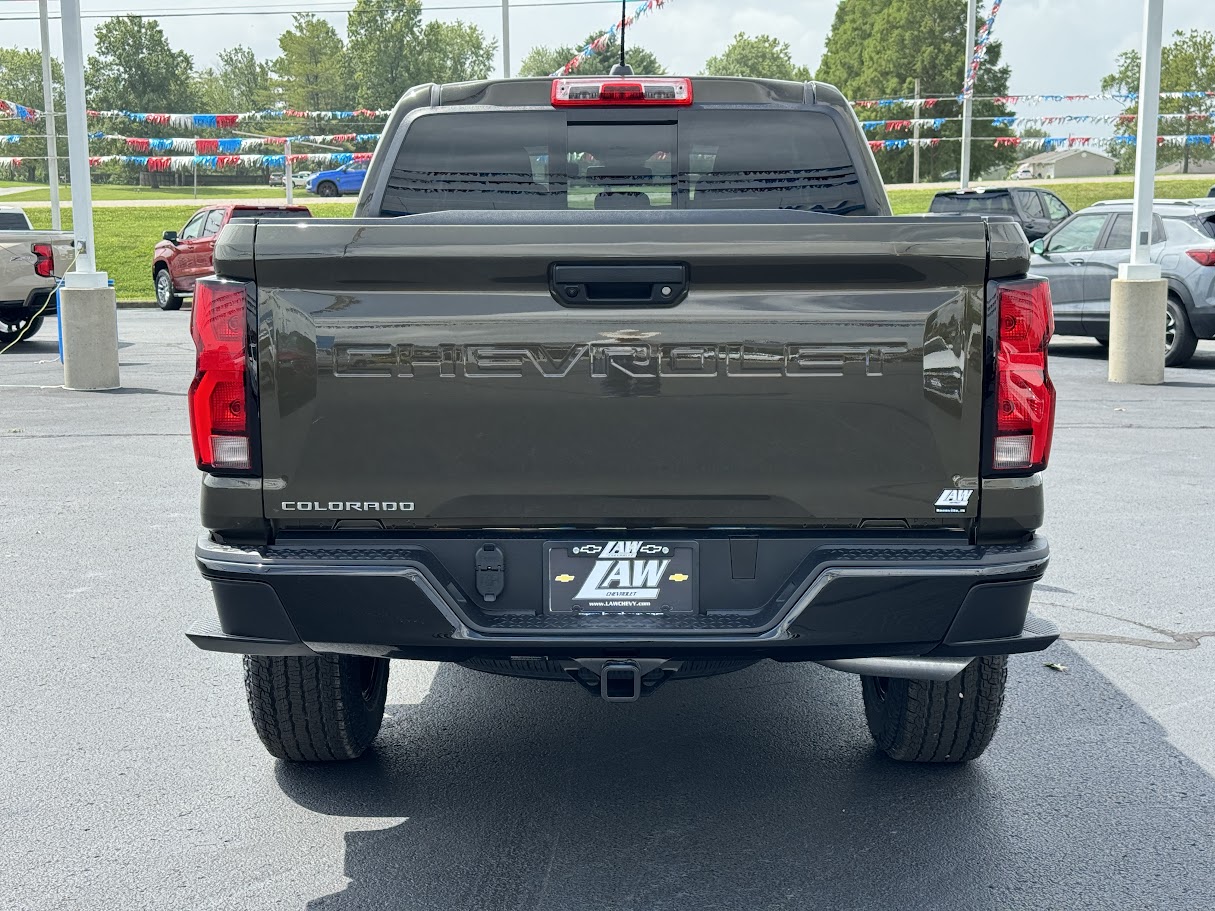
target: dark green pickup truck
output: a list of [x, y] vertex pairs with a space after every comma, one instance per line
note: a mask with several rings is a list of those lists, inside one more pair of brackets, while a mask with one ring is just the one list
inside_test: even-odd
[[1047, 566], [1040, 473], [1048, 461], [1055, 399], [1045, 360], [1053, 323], [1047, 283], [1027, 276], [1030, 249], [1019, 224], [999, 217], [892, 217], [870, 149], [846, 100], [831, 86], [750, 79], [621, 77], [500, 80], [414, 88], [398, 103], [371, 164], [354, 219], [231, 223], [218, 238], [215, 278], [198, 282], [192, 319], [199, 363], [189, 399], [193, 439], [203, 479], [198, 565], [212, 585], [219, 617], [188, 630], [198, 647], [243, 654], [252, 720], [271, 754], [296, 761], [358, 757], [380, 729], [390, 658], [455, 662], [480, 671], [574, 682], [607, 701], [632, 701], [673, 680], [730, 672], [760, 661], [815, 662], [860, 675], [868, 723], [879, 748], [897, 759], [960, 762], [984, 751], [1000, 717], [1008, 654], [1045, 649], [1058, 633], [1027, 613], [1032, 588]]

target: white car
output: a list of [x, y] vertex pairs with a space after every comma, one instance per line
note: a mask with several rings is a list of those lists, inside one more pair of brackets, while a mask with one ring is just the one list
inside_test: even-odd
[[295, 189], [305, 189], [307, 185], [307, 182], [314, 172], [310, 171], [297, 172], [292, 172], [292, 184]]

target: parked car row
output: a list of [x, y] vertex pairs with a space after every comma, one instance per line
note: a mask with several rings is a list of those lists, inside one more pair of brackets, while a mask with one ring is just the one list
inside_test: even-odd
[[[293, 171], [291, 181], [293, 188], [302, 189], [306, 187], [308, 180], [314, 172], [310, 171]], [[270, 175], [269, 182], [270, 186], [285, 186], [285, 174], [282, 172], [275, 172]]]
[[[1117, 277], [1119, 264], [1128, 262], [1131, 246], [1133, 204], [1129, 199], [1097, 203], [1075, 214], [1032, 245], [1031, 271], [1049, 278], [1057, 333], [1065, 335], [1088, 335], [1108, 345], [1112, 280]], [[1181, 366], [1193, 356], [1198, 340], [1215, 338], [1215, 199], [1204, 200], [1156, 200], [1153, 209], [1151, 261], [1159, 265], [1169, 287], [1165, 339], [1167, 366]]]
[[[930, 203], [930, 213], [942, 215], [1005, 215], [1016, 219], [1033, 243], [1032, 271], [1050, 280], [1057, 332], [1062, 335], [1086, 335], [1108, 345], [1111, 287], [1120, 263], [1127, 261], [1131, 244], [1132, 203], [1128, 200], [1101, 202], [1075, 213], [1052, 191], [1033, 187], [982, 187], [938, 192]], [[1169, 284], [1165, 338], [1167, 366], [1181, 366], [1192, 357], [1199, 339], [1215, 338], [1215, 190], [1213, 186], [1207, 200], [1158, 200], [1154, 208], [1151, 255]], [[166, 231], [153, 256], [153, 275], [158, 306], [168, 311], [181, 307], [182, 298], [191, 294], [197, 279], [212, 273], [215, 236], [233, 219], [310, 217], [305, 206], [262, 206], [220, 205], [201, 208], [179, 232]], [[354, 162], [334, 170], [293, 175], [293, 182], [302, 182], [309, 192], [327, 198], [360, 191], [366, 172], [366, 163]]]

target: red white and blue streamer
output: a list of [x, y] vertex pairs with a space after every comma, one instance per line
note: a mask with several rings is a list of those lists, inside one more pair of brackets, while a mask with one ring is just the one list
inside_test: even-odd
[[990, 14], [979, 30], [975, 47], [973, 51], [964, 83], [963, 97], [972, 97], [980, 68], [987, 52], [995, 22], [1003, 0], [994, 0]]
[[615, 23], [569, 60], [562, 68], [555, 71], [550, 75], [554, 77], [571, 74], [580, 67], [585, 60], [601, 52], [614, 41], [617, 34], [633, 26], [636, 21], [652, 11], [661, 9], [670, 4], [673, 0], [646, 0], [637, 6], [633, 12]]

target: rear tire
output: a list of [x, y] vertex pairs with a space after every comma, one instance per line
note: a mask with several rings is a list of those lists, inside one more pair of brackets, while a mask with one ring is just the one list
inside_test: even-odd
[[1191, 359], [1197, 347], [1198, 339], [1191, 326], [1183, 304], [1178, 298], [1171, 295], [1167, 299], [1166, 322], [1166, 345], [1165, 366], [1172, 367], [1184, 365]]
[[999, 723], [1007, 676], [1007, 655], [975, 658], [963, 671], [949, 681], [930, 681], [862, 676], [862, 690], [868, 726], [877, 746], [891, 758], [900, 761], [946, 763], [969, 762], [982, 754], [990, 742]]
[[325, 181], [318, 185], [317, 190], [317, 195], [323, 197], [337, 197], [340, 195], [337, 187], [333, 182]]
[[14, 323], [0, 322], [0, 347], [6, 347], [19, 341], [28, 341], [33, 335], [37, 333], [43, 324], [44, 316], [37, 316], [32, 319], [21, 319]]
[[324, 653], [315, 657], [286, 657], [246, 656], [244, 660], [246, 693], [253, 726], [266, 749], [277, 758], [290, 761], [329, 761], [359, 758], [376, 737], [384, 716], [389, 670], [389, 659]]

